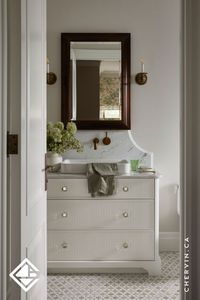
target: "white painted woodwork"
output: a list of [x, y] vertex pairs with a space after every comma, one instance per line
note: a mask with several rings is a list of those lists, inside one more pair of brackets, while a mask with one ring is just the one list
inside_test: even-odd
[[154, 260], [154, 231], [135, 231], [129, 230], [123, 231], [119, 230], [115, 231], [105, 230], [107, 231], [50, 231], [48, 234], [48, 261], [79, 260], [94, 261], [131, 260]]
[[49, 200], [47, 204], [48, 206], [48, 230], [71, 230], [75, 229], [80, 230], [92, 230], [105, 228], [114, 229], [154, 229], [154, 200], [111, 200], [113, 201], [105, 200], [96, 200]]
[[[56, 199], [54, 198], [62, 199], [66, 199], [80, 197], [83, 199], [86, 198], [92, 198], [88, 191], [87, 179], [68, 179], [67, 181], [64, 179], [49, 179], [48, 190], [48, 199]], [[111, 196], [107, 196], [106, 198], [127, 198], [136, 199], [141, 198], [154, 199], [154, 179], [145, 179], [143, 178], [139, 179], [131, 178], [121, 179], [121, 178], [116, 180], [117, 191], [115, 195]]]
[[0, 298], [3, 300], [7, 300], [7, 285], [8, 287], [7, 276], [4, 275], [7, 274], [7, 217], [7, 200], [8, 196], [7, 191], [7, 79], [8, 81], [7, 72], [7, 21], [7, 0], [0, 0], [0, 20], [1, 18], [0, 27], [0, 89], [0, 150], [0, 216], [1, 220], [0, 227], [0, 278], [1, 276], [0, 285]]
[[46, 54], [46, 0], [21, 0], [21, 73], [21, 158], [22, 156], [21, 165], [21, 259], [28, 258], [40, 270], [40, 277], [38, 282], [26, 295], [23, 291], [20, 299], [39, 300], [43, 300], [47, 298], [46, 289], [46, 262], [47, 258], [46, 253], [46, 197], [44, 172], [45, 162], [44, 158], [46, 150]]
[[160, 259], [156, 261], [152, 260], [146, 261], [147, 260], [118, 261], [114, 260], [110, 261], [48, 261], [48, 273], [76, 273], [74, 274], [81, 273], [137, 273], [146, 273], [147, 269], [150, 276], [155, 276], [159, 275], [161, 271], [160, 269], [161, 263]]
[[159, 245], [160, 251], [176, 251], [180, 252], [181, 243], [180, 242], [180, 233], [178, 232], [160, 232], [159, 237]]
[[88, 193], [88, 188], [86, 176], [73, 175], [73, 179], [70, 174], [63, 175], [55, 174], [50, 174], [48, 184], [48, 272], [132, 272], [139, 271], [134, 268], [146, 269], [152, 275], [159, 275], [161, 270], [161, 263], [159, 255], [159, 175], [141, 175], [136, 177], [133, 175], [117, 177], [117, 193], [111, 196], [94, 198]]
[[[71, 46], [71, 57], [75, 56], [75, 60], [89, 60], [108, 61], [117, 61], [117, 62], [121, 60], [121, 48], [120, 50], [114, 49], [97, 49], [98, 45], [97, 45], [95, 49], [96, 50], [87, 48], [85, 49], [76, 49], [76, 44], [73, 45], [75, 46]], [[116, 42], [116, 47], [120, 48], [121, 46], [119, 42]], [[109, 42], [107, 45], [109, 46]], [[105, 48], [106, 46], [106, 45], [104, 46]]]

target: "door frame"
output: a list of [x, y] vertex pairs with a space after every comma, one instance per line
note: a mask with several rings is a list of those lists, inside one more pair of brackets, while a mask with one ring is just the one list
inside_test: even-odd
[[7, 211], [6, 201], [7, 199], [7, 0], [0, 0], [0, 55], [0, 66], [2, 66], [0, 69], [0, 221], [1, 219], [0, 226], [0, 269], [1, 273], [0, 282], [0, 295], [1, 299], [6, 299], [6, 286], [7, 282], [6, 277], [6, 267], [7, 269], [6, 260], [6, 253], [7, 249], [6, 245], [7, 227], [7, 217], [6, 219]]
[[[186, 300], [200, 299], [200, 286], [199, 288], [200, 265], [199, 261], [200, 257], [199, 253], [200, 249], [200, 240], [199, 236], [200, 230], [200, 224], [199, 220], [200, 207], [198, 203], [198, 197], [200, 194], [200, 187], [199, 183], [200, 171], [199, 157], [197, 155], [200, 148], [200, 139], [197, 133], [199, 129], [200, 110], [198, 105], [200, 90], [198, 81], [199, 77], [200, 66], [197, 62], [200, 41], [198, 28], [200, 25], [199, 19], [200, 15], [200, 11], [199, 0], [182, 0], [182, 24], [181, 43], [182, 47], [181, 51], [182, 57], [181, 66], [182, 80], [181, 91], [182, 95], [181, 106], [181, 122], [180, 126], [181, 136], [181, 195], [182, 198], [181, 209], [182, 214], [181, 219], [181, 243], [180, 247], [181, 251], [181, 290], [182, 292], [181, 299]], [[190, 291], [188, 293], [184, 292], [184, 272], [185, 270], [184, 263], [188, 264], [188, 258], [187, 254], [189, 254], [189, 287]], [[189, 237], [189, 251], [184, 247], [185, 243], [185, 238]]]

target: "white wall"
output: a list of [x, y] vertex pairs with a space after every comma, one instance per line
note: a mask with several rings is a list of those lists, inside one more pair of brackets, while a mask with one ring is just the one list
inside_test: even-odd
[[[180, 85], [180, 0], [66, 0], [47, 0], [48, 14], [48, 47], [47, 51], [50, 62], [50, 69], [58, 75], [58, 80], [56, 84], [48, 87], [48, 120], [55, 121], [60, 119], [61, 85], [60, 62], [60, 32], [130, 32], [132, 36], [131, 53], [132, 84], [131, 88], [132, 96], [132, 108], [131, 115], [133, 136], [137, 143], [144, 148], [154, 153], [155, 167], [162, 174], [160, 194], [160, 230], [169, 232], [178, 231], [179, 220], [176, 211], [176, 196], [174, 192], [174, 184], [179, 183], [179, 127], [180, 119], [179, 115]], [[145, 68], [148, 73], [148, 82], [144, 87], [134, 83], [134, 75], [140, 71], [140, 57], [145, 60]]]

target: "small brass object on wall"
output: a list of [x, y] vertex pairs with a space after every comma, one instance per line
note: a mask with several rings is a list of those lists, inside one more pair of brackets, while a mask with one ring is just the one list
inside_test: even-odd
[[142, 85], [146, 84], [147, 80], [147, 74], [149, 74], [145, 72], [141, 72], [137, 74], [136, 73], [135, 79], [136, 83], [140, 85]]
[[97, 137], [93, 139], [94, 149], [95, 150], [97, 150], [97, 144], [99, 143], [99, 139]]
[[48, 85], [52, 85], [56, 83], [55, 82], [57, 81], [57, 75], [56, 77], [55, 73], [51, 72], [49, 73], [47, 73], [47, 83]]
[[103, 138], [103, 144], [105, 145], [109, 145], [111, 143], [111, 139], [108, 137], [108, 133], [106, 131], [106, 137]]

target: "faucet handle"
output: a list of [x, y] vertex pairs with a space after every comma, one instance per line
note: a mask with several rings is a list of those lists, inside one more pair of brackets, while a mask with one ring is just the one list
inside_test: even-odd
[[99, 143], [99, 139], [97, 137], [93, 139], [94, 149], [95, 150], [97, 150], [97, 144]]
[[108, 133], [106, 131], [106, 137], [103, 138], [103, 144], [105, 145], [109, 145], [111, 143], [111, 139], [108, 137]]

